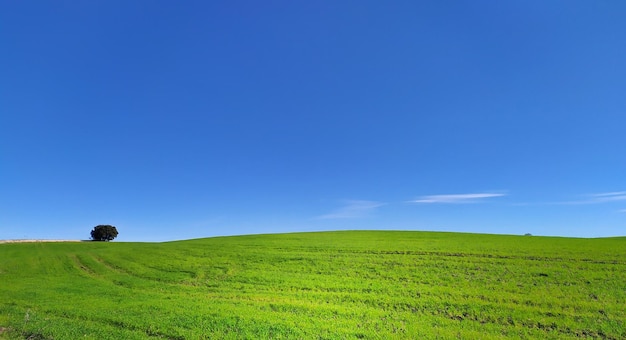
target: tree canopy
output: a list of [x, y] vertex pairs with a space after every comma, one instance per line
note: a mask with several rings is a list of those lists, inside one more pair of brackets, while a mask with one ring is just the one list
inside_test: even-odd
[[91, 239], [95, 241], [110, 241], [118, 236], [118, 232], [115, 226], [109, 225], [97, 225], [91, 232]]

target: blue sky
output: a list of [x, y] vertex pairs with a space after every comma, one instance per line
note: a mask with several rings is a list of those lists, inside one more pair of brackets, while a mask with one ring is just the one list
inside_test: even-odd
[[345, 229], [395, 229], [596, 237], [626, 235], [626, 2], [616, 1], [478, 1], [186, 1], [153, 1], [21, 2], [1, 2], [0, 14], [0, 239], [40, 238], [61, 239], [87, 238], [93, 225], [112, 224], [118, 227], [120, 241], [158, 241], [223, 235]]

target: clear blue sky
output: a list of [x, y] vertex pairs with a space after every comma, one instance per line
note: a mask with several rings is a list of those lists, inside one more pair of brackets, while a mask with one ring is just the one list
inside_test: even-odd
[[361, 1], [53, 1], [43, 2], [3, 1], [0, 6], [0, 239], [30, 238], [85, 239], [95, 224], [114, 224], [120, 232], [119, 241], [156, 241], [237, 234], [347, 229], [431, 230], [592, 237], [626, 235], [626, 1]]

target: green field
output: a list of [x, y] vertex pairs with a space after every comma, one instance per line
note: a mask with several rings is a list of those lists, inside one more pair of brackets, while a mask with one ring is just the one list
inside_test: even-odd
[[42, 243], [0, 244], [0, 338], [17, 339], [218, 339], [222, 338], [243, 339], [499, 339], [504, 338], [549, 339], [579, 338], [626, 339], [626, 238], [586, 239], [421, 232], [346, 231], [224, 237], [162, 243]]

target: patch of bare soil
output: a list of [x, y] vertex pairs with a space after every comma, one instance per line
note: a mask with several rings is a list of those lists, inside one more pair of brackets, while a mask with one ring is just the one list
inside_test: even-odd
[[36, 239], [20, 239], [18, 240], [0, 240], [0, 243], [26, 243], [45, 242], [83, 242], [80, 240], [56, 240]]

